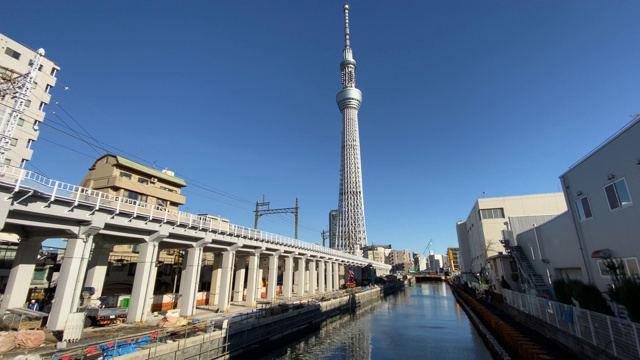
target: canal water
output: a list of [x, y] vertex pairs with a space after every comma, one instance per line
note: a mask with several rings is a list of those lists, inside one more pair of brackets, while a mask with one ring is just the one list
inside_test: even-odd
[[449, 287], [443, 282], [419, 283], [394, 295], [389, 296], [368, 308], [360, 309], [353, 315], [345, 315], [334, 319], [324, 325], [320, 330], [305, 337], [296, 342], [269, 354], [264, 354], [261, 359], [305, 360], [326, 359], [364, 360], [373, 359], [420, 359], [425, 358], [443, 360], [451, 359], [488, 360], [492, 358], [467, 316], [457, 303]]

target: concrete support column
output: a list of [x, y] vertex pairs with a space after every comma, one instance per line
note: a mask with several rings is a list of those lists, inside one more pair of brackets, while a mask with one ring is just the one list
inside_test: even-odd
[[309, 294], [311, 295], [315, 295], [317, 287], [318, 278], [317, 269], [317, 263], [315, 259], [311, 259], [309, 262], [309, 272], [310, 276]]
[[340, 289], [341, 284], [340, 281], [339, 268], [339, 264], [336, 262], [335, 261], [332, 265], [333, 269], [333, 286], [334, 290]]
[[8, 280], [1, 308], [0, 313], [4, 314], [7, 308], [19, 308], [24, 307], [30, 287], [30, 280], [32, 279], [35, 266], [41, 247], [42, 239], [21, 239], [19, 243], [16, 254]]
[[282, 290], [284, 299], [290, 300], [292, 296], [293, 280], [293, 255], [287, 254], [289, 255], [284, 255], [284, 262], [283, 281]]
[[245, 281], [247, 260], [248, 260], [246, 256], [240, 257], [236, 254], [235, 276], [235, 280], [233, 290], [233, 302], [240, 302], [244, 301], [243, 297], [244, 293], [244, 287]]
[[254, 308], [256, 307], [256, 302], [258, 292], [259, 294], [260, 281], [258, 280], [259, 270], [259, 266], [260, 254], [261, 250], [257, 250], [252, 254], [248, 258], [248, 268], [247, 289], [245, 305]]
[[91, 287], [95, 288], [95, 292], [91, 299], [98, 300], [101, 296], [108, 266], [109, 255], [112, 250], [113, 245], [99, 244], [95, 244], [88, 266], [86, 277], [84, 284], [85, 287]]
[[214, 254], [212, 269], [211, 285], [210, 289], [208, 305], [213, 306], [218, 304], [218, 298], [220, 293], [220, 289], [222, 269], [222, 254]]
[[277, 252], [269, 256], [268, 275], [267, 296], [267, 300], [272, 301], [276, 300], [277, 279], [278, 271], [278, 259], [281, 252]]
[[153, 292], [155, 285], [157, 270], [157, 262], [159, 243], [162, 238], [156, 238], [155, 241], [149, 241], [140, 245], [140, 249], [136, 268], [131, 297], [127, 322], [142, 322], [146, 320], [147, 314], [151, 309], [151, 305], [153, 301]]
[[[257, 285], [256, 299], [261, 299], [262, 297], [262, 287], [264, 277], [263, 274], [263, 269], [262, 269], [258, 267], [257, 272]], [[260, 263], [260, 259], [259, 257], [258, 263]]]
[[47, 328], [51, 330], [63, 330], [65, 326], [68, 315], [72, 312], [76, 312], [80, 301], [81, 289], [83, 284], [89, 257], [93, 243], [93, 234], [88, 234], [75, 239], [68, 239], [64, 257], [59, 276], [56, 291], [47, 325]]
[[305, 281], [307, 272], [306, 265], [306, 257], [302, 257], [297, 259], [297, 263], [298, 267], [295, 276], [296, 291], [296, 295], [301, 297], [304, 296], [306, 286], [305, 285]]
[[332, 262], [327, 260], [326, 265], [326, 269], [327, 273], [326, 275], [327, 287], [327, 291], [330, 292], [335, 290], [333, 280], [333, 269]]
[[221, 255], [222, 260], [221, 263], [221, 274], [218, 299], [217, 306], [220, 311], [229, 312], [230, 310], [230, 301], [231, 291], [232, 275], [233, 267], [235, 260], [235, 251], [236, 247], [234, 246], [231, 250], [223, 252]]
[[187, 249], [185, 263], [182, 273], [179, 292], [180, 296], [178, 300], [178, 306], [180, 310], [180, 316], [185, 317], [191, 316], [195, 313], [197, 294], [197, 289], [199, 281], [199, 274], [202, 263], [202, 246], [195, 246], [197, 247]]
[[325, 279], [326, 274], [325, 271], [325, 261], [321, 259], [320, 259], [318, 263], [318, 292], [320, 293], [324, 293], [325, 291]]
[[304, 275], [304, 283], [305, 285], [304, 290], [305, 288], [304, 293], [309, 293], [310, 289], [309, 291], [311, 281], [310, 280], [310, 271], [308, 267], [309, 265], [308, 263]]

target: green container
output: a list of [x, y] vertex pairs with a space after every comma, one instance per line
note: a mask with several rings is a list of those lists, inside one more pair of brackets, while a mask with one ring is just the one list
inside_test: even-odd
[[119, 307], [124, 308], [128, 308], [129, 306], [130, 298], [124, 298], [120, 300], [120, 302]]

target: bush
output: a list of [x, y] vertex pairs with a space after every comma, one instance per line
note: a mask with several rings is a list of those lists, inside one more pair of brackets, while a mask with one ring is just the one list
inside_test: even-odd
[[553, 286], [556, 298], [560, 302], [565, 304], [572, 305], [572, 298], [578, 302], [581, 308], [592, 311], [594, 311], [608, 315], [614, 315], [607, 303], [606, 299], [597, 287], [591, 284], [586, 284], [579, 280], [567, 279], [554, 280]]
[[626, 307], [630, 319], [634, 322], [640, 322], [640, 282], [637, 278], [625, 277], [616, 281], [615, 286], [611, 287], [608, 293], [611, 299], [617, 303]]

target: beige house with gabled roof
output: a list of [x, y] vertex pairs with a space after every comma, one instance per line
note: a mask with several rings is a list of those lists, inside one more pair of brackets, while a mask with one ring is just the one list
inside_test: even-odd
[[174, 176], [174, 172], [167, 170], [160, 171], [137, 163], [117, 155], [106, 154], [95, 161], [82, 181], [81, 186], [101, 191], [128, 199], [177, 211], [178, 206], [184, 204], [186, 200], [185, 196], [180, 194], [180, 189], [187, 186], [184, 180]]

